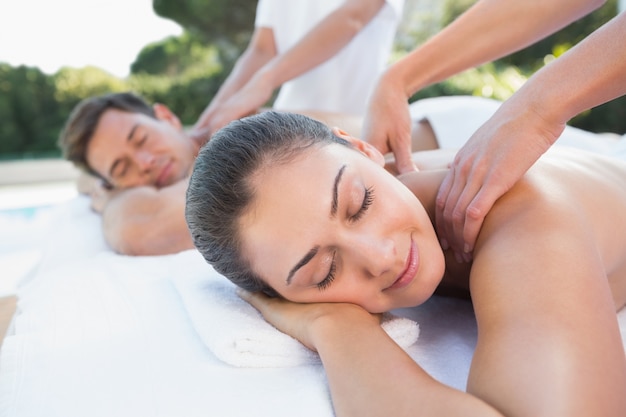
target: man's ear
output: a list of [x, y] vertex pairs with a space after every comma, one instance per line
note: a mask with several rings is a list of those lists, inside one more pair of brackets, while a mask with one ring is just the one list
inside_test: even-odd
[[350, 142], [355, 148], [366, 156], [373, 161], [382, 167], [386, 166], [385, 165], [385, 159], [383, 155], [375, 147], [368, 143], [352, 136], [347, 133], [339, 128], [335, 127], [331, 129], [335, 135]]
[[155, 117], [159, 120], [165, 121], [169, 123], [173, 126], [178, 129], [182, 129], [182, 125], [179, 119], [166, 105], [160, 103], [156, 103], [152, 106], [155, 114]]

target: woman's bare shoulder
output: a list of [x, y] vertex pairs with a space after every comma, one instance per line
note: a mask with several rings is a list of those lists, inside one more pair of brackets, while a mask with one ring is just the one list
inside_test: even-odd
[[618, 221], [626, 210], [626, 164], [616, 159], [570, 149], [555, 149], [540, 159], [514, 187], [497, 201], [485, 220], [477, 244], [477, 250], [488, 241], [497, 241], [500, 248], [509, 247], [510, 241], [516, 241], [515, 250], [520, 250], [519, 245], [563, 245], [567, 240], [577, 239], [598, 250], [608, 271], [622, 267], [626, 262], [626, 222]]

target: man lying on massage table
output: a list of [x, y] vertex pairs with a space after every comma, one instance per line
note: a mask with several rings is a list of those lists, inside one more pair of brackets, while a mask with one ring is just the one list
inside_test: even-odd
[[[176, 116], [163, 104], [148, 105], [144, 100], [130, 93], [115, 93], [86, 99], [77, 105], [68, 120], [59, 140], [64, 156], [89, 175], [79, 181], [79, 190], [92, 196], [92, 208], [102, 214], [105, 239], [115, 252], [131, 255], [158, 255], [174, 253], [193, 247], [184, 218], [184, 203], [189, 175], [201, 144], [189, 136]], [[360, 133], [361, 122], [358, 117], [307, 111], [306, 114], [331, 126], [339, 126], [355, 135]], [[423, 124], [421, 128], [415, 130], [414, 150], [436, 149], [437, 144], [431, 131]]]

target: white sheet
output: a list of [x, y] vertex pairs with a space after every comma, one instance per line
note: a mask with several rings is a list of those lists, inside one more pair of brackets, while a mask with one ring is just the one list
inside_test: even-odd
[[[155, 416], [277, 416], [325, 417], [334, 415], [322, 366], [313, 364], [286, 368], [242, 368], [230, 366], [213, 355], [200, 338], [173, 281], [182, 274], [203, 266], [188, 252], [164, 257], [127, 257], [114, 254], [105, 246], [100, 229], [100, 218], [89, 210], [87, 197], [77, 197], [59, 209], [40, 267], [22, 283], [18, 290], [19, 303], [12, 334], [5, 339], [0, 356], [0, 416], [14, 417]], [[421, 307], [393, 312], [420, 324], [420, 338], [406, 350], [433, 377], [458, 389], [464, 389], [476, 338], [476, 326], [471, 305], [468, 301], [435, 297]], [[618, 314], [622, 336], [626, 339], [626, 310]]]
[[[284, 368], [236, 368], [215, 357], [199, 337], [172, 280], [193, 266], [188, 253], [156, 257], [127, 257], [114, 254], [104, 244], [100, 230], [100, 218], [89, 210], [87, 197], [78, 197], [65, 205], [51, 234], [53, 238], [39, 267], [18, 289], [19, 303], [12, 334], [5, 339], [0, 356], [0, 416], [28, 417], [139, 416], [244, 416], [255, 415], [324, 417], [333, 415], [324, 373], [320, 364]], [[400, 313], [420, 323], [421, 332], [418, 341], [406, 350], [427, 370], [446, 383], [463, 390], [477, 331], [470, 304], [463, 301], [435, 298], [422, 308]]]

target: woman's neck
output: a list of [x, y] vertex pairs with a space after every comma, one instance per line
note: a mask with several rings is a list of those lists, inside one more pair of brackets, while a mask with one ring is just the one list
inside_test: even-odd
[[435, 221], [435, 207], [436, 197], [440, 186], [448, 171], [448, 169], [434, 169], [432, 170], [424, 170], [405, 174], [398, 176], [398, 179], [410, 189], [420, 201], [424, 207], [433, 225]]

